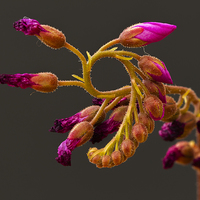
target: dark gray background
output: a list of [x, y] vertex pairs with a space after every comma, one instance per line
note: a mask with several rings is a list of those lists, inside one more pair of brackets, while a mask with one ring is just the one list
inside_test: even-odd
[[[109, 169], [97, 169], [94, 164], [89, 163], [86, 154], [90, 146], [104, 147], [110, 138], [97, 145], [87, 144], [74, 150], [72, 157], [72, 167], [64, 167], [55, 161], [58, 145], [66, 138], [67, 134], [52, 133], [48, 131], [55, 119], [69, 117], [85, 107], [91, 105], [92, 98], [83, 89], [74, 87], [60, 88], [55, 92], [50, 94], [34, 93], [32, 89], [23, 90], [18, 88], [13, 88], [6, 85], [1, 85], [0, 93], [1, 99], [1, 108], [0, 123], [1, 127], [0, 156], [1, 161], [0, 170], [0, 200], [25, 200], [90, 199], [98, 200], [103, 199], [127, 199], [182, 200], [195, 199], [195, 172], [190, 166], [186, 167], [175, 165], [172, 169], [164, 170], [161, 161], [171, 143], [162, 141], [158, 134], [161, 123], [156, 123], [156, 129], [149, 137], [147, 141], [138, 148], [135, 155], [122, 165]], [[191, 87], [199, 93], [199, 37], [200, 33], [199, 22], [199, 5], [197, 0], [184, 1], [172, 0], [165, 1], [157, 0], [124, 0], [120, 1], [103, 0], [99, 1], [79, 0], [34, 1], [16, 0], [7, 0], [0, 4], [0, 22], [1, 26], [0, 37], [0, 47], [1, 51], [0, 58], [1, 73], [34, 73], [48, 71], [55, 73], [61, 79], [72, 79], [71, 74], [81, 75], [81, 66], [76, 56], [65, 49], [53, 50], [40, 43], [35, 36], [27, 36], [14, 30], [12, 26], [13, 22], [25, 16], [36, 19], [43, 24], [48, 24], [61, 30], [65, 33], [68, 42], [75, 46], [85, 55], [88, 50], [92, 55], [101, 45], [118, 36], [123, 29], [135, 23], [149, 21], [165, 22], [177, 25], [178, 29], [162, 41], [152, 44], [145, 48], [148, 53], [159, 58], [165, 62], [175, 84]], [[96, 64], [92, 73], [94, 85], [101, 90], [115, 89], [129, 83], [129, 79], [123, 67], [114, 60], [105, 59]], [[143, 54], [143, 49], [132, 49], [141, 55]], [[188, 140], [195, 138], [193, 133]]]

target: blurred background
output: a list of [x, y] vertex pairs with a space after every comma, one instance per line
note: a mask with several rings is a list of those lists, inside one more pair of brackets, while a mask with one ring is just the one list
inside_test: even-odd
[[[64, 167], [56, 162], [57, 148], [62, 141], [66, 139], [67, 134], [52, 133], [48, 131], [53, 125], [54, 120], [71, 116], [86, 107], [92, 104], [92, 97], [81, 88], [71, 87], [63, 87], [50, 94], [34, 93], [32, 89], [25, 89], [13, 88], [2, 84], [0, 88], [1, 106], [0, 124], [1, 128], [0, 153], [0, 200], [29, 200], [86, 199], [104, 200], [113, 199], [127, 199], [182, 200], [195, 199], [196, 194], [195, 171], [189, 166], [184, 167], [177, 165], [167, 171], [162, 168], [162, 159], [166, 152], [175, 142], [165, 142], [159, 137], [158, 132], [163, 123], [156, 122], [156, 128], [145, 143], [140, 145], [134, 156], [121, 165], [110, 169], [99, 169], [88, 161], [86, 154], [89, 148], [95, 146], [102, 148], [112, 137], [107, 138], [102, 142], [96, 145], [88, 143], [72, 152], [72, 167]], [[183, 1], [170, 0], [166, 1], [154, 0], [127, 0], [119, 1], [103, 0], [99, 1], [83, 0], [32, 1], [18, 0], [8, 0], [0, 3], [0, 22], [1, 26], [0, 37], [0, 71], [7, 74], [24, 73], [51, 72], [56, 74], [60, 80], [74, 79], [71, 74], [81, 75], [81, 64], [76, 56], [64, 48], [59, 50], [53, 50], [42, 44], [36, 37], [26, 36], [21, 32], [15, 32], [12, 23], [26, 16], [37, 20], [42, 24], [48, 24], [61, 30], [66, 36], [68, 42], [77, 48], [86, 56], [86, 50], [93, 54], [101, 46], [110, 40], [118, 37], [125, 28], [135, 23], [150, 21], [164, 22], [177, 25], [177, 29], [165, 39], [157, 43], [151, 44], [145, 48], [146, 52], [164, 61], [171, 75], [175, 85], [180, 85], [190, 87], [200, 95], [199, 82], [199, 52], [200, 34], [199, 21], [200, 15], [197, 0]], [[96, 63], [92, 72], [92, 83], [100, 90], [110, 90], [129, 84], [129, 78], [122, 65], [113, 59], [105, 59]], [[140, 55], [144, 54], [143, 49], [132, 49]], [[187, 140], [195, 139], [194, 132]]]

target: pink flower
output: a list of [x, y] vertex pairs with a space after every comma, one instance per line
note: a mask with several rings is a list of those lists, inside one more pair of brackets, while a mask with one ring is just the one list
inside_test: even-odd
[[127, 28], [121, 33], [119, 37], [120, 41], [121, 44], [128, 47], [139, 47], [147, 45], [154, 42], [157, 42], [163, 39], [171, 33], [177, 28], [175, 27], [177, 26], [166, 23], [154, 22], [146, 22], [142, 23], [139, 23], [131, 26]]

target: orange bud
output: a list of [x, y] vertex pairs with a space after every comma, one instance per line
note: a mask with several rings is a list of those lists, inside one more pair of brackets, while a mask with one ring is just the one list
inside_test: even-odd
[[111, 157], [113, 162], [116, 166], [121, 164], [123, 159], [123, 157], [122, 159], [123, 155], [121, 151], [117, 150], [117, 151], [112, 152]]
[[132, 130], [131, 137], [136, 139], [139, 143], [142, 143], [146, 141], [148, 136], [148, 131], [145, 125], [141, 123], [136, 123], [132, 128]]
[[155, 125], [155, 124], [154, 120], [145, 113], [139, 113], [138, 116], [139, 122], [145, 125], [147, 129], [148, 133], [152, 133], [154, 129]]
[[162, 101], [156, 96], [154, 95], [151, 95], [147, 96], [144, 100], [144, 106], [146, 110], [149, 114], [152, 119], [155, 120], [159, 120], [163, 118], [164, 114], [164, 109]]
[[164, 108], [165, 110], [164, 117], [160, 120], [165, 121], [170, 118], [174, 115], [176, 114], [177, 108], [176, 101], [170, 96], [166, 96], [166, 104], [164, 104]]
[[[94, 118], [100, 107], [101, 106], [93, 105], [88, 107], [87, 107], [81, 111], [79, 112], [81, 113], [80, 117], [83, 118], [81, 117], [86, 117], [85, 120], [86, 121], [90, 121]], [[95, 125], [96, 125], [100, 123], [104, 120], [106, 115], [104, 111], [98, 120]]]
[[186, 165], [192, 162], [192, 161], [194, 157], [194, 151], [192, 147], [189, 142], [185, 141], [182, 141], [175, 144], [175, 145], [181, 153], [183, 155], [179, 157], [176, 161], [176, 163], [177, 163], [181, 164]]
[[121, 144], [121, 149], [122, 151], [126, 157], [130, 157], [133, 156], [134, 152], [135, 154], [135, 149], [136, 149], [134, 145], [133, 141], [132, 141], [129, 139], [125, 139]]
[[68, 136], [69, 139], [80, 139], [79, 144], [78, 142], [77, 147], [82, 145], [88, 141], [89, 140], [90, 140], [93, 135], [94, 129], [93, 131], [93, 127], [89, 122], [85, 121], [82, 121], [84, 122], [81, 122], [75, 125], [71, 131], [70, 132]]
[[47, 25], [42, 25], [40, 26], [46, 30], [47, 31], [41, 31], [39, 35], [36, 35], [38, 38], [39, 39], [45, 44], [50, 47], [56, 49], [63, 47], [64, 47], [66, 40], [65, 36], [62, 32], [55, 28]]
[[46, 93], [55, 91], [57, 89], [58, 85], [58, 79], [56, 75], [49, 72], [41, 72], [43, 73], [38, 73], [37, 75], [32, 77], [31, 80], [31, 81], [35, 83], [35, 85], [32, 85], [32, 88], [38, 91]]
[[102, 158], [102, 166], [104, 167], [108, 167], [110, 165], [111, 161], [111, 157], [108, 155], [104, 155]]

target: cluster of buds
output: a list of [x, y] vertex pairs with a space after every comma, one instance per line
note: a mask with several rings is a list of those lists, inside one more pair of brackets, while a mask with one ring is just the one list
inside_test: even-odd
[[[96, 143], [100, 142], [110, 134], [116, 133], [111, 140], [105, 147], [98, 149], [96, 147], [90, 148], [87, 154], [90, 162], [95, 164], [99, 168], [110, 168], [119, 165], [124, 162], [129, 158], [133, 156], [140, 143], [144, 143], [148, 137], [154, 130], [155, 122], [159, 120], [164, 122], [159, 134], [161, 138], [167, 141], [172, 141], [176, 139], [182, 139], [186, 137], [196, 128], [200, 131], [200, 102], [193, 90], [184, 87], [174, 86], [172, 79], [163, 61], [153, 56], [147, 55], [141, 56], [130, 51], [118, 51], [116, 47], [109, 49], [112, 45], [120, 44], [126, 47], [142, 47], [151, 43], [162, 40], [176, 29], [175, 25], [157, 22], [148, 22], [136, 24], [127, 28], [115, 39], [105, 44], [92, 56], [87, 51], [88, 61], [80, 51], [68, 43], [64, 34], [55, 28], [47, 25], [42, 25], [36, 20], [28, 18], [24, 18], [14, 23], [14, 27], [17, 31], [21, 31], [26, 35], [34, 35], [46, 45], [54, 49], [58, 49], [63, 47], [69, 49], [79, 57], [82, 63], [83, 73], [83, 78], [76, 75], [72, 75], [76, 80], [58, 80], [57, 76], [49, 72], [34, 74], [0, 74], [0, 83], [15, 87], [19, 87], [23, 89], [30, 87], [40, 92], [46, 93], [55, 91], [58, 87], [65, 86], [78, 86], [83, 88], [94, 97], [93, 104], [70, 117], [62, 119], [56, 119], [50, 131], [64, 134], [70, 131], [66, 140], [62, 142], [58, 148], [58, 153], [57, 162], [65, 166], [71, 166], [71, 154], [74, 149], [88, 142]], [[111, 57], [116, 59], [124, 65], [131, 79], [131, 85], [114, 90], [103, 92], [99, 91], [92, 85], [91, 78], [91, 70], [96, 61], [106, 57]], [[175, 162], [183, 164], [187, 164], [191, 163], [194, 168], [200, 169], [200, 151], [198, 146], [193, 142], [182, 141], [169, 148], [167, 153], [163, 160], [163, 167], [166, 169], [172, 167]], [[180, 99], [176, 102], [171, 94], [178, 94]], [[194, 105], [194, 112], [189, 111], [190, 104]], [[130, 61], [133, 59], [137, 60], [137, 67]]]

